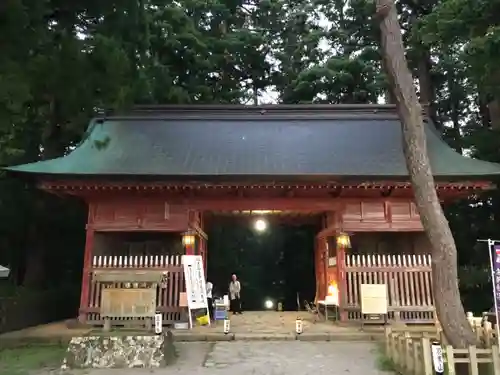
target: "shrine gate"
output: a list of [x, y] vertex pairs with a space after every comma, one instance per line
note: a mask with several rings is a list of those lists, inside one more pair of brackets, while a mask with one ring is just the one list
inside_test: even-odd
[[[92, 277], [95, 271], [122, 269], [152, 269], [168, 271], [168, 282], [157, 290], [157, 310], [163, 314], [165, 323], [179, 321], [181, 309], [179, 298], [184, 286], [180, 260], [181, 254], [200, 254], [206, 259], [209, 253], [204, 225], [206, 213], [246, 212], [250, 214], [265, 211], [277, 215], [320, 215], [323, 229], [317, 233], [314, 253], [317, 285], [316, 299], [324, 299], [327, 294], [338, 294], [342, 321], [360, 319], [360, 284], [365, 283], [384, 283], [388, 285], [390, 315], [408, 321], [433, 320], [433, 305], [430, 250], [414, 202], [401, 144], [401, 126], [394, 107], [386, 105], [278, 105], [264, 106], [218, 105], [208, 106], [190, 105], [186, 106], [142, 106], [126, 114], [114, 113], [94, 118], [82, 143], [68, 154], [59, 158], [6, 168], [10, 174], [19, 178], [34, 178], [40, 188], [52, 193], [77, 196], [88, 204], [88, 219], [79, 317], [82, 322], [101, 324], [100, 301], [103, 286]], [[464, 157], [448, 146], [433, 129], [433, 124], [427, 119], [426, 127], [428, 150], [439, 197], [445, 204], [492, 187], [491, 177], [500, 173], [500, 165]]]

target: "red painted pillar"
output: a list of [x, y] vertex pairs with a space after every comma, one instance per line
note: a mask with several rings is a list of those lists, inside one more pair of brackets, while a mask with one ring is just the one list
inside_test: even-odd
[[195, 244], [186, 244], [185, 247], [185, 255], [195, 255]]
[[[339, 294], [339, 307], [345, 306], [347, 301], [345, 301], [346, 295], [346, 287], [345, 264], [345, 253], [346, 249], [343, 245], [337, 244], [337, 271]], [[348, 319], [347, 310], [340, 308], [340, 321], [347, 321]]]
[[314, 303], [317, 304], [317, 301], [320, 300], [321, 280], [322, 275], [321, 270], [321, 256], [319, 252], [318, 245], [318, 241], [317, 237], [315, 237], [314, 244], [315, 269], [316, 289], [315, 298]]
[[206, 239], [203, 238], [201, 241], [202, 245], [203, 253], [202, 251], [204, 269], [205, 275], [206, 280], [208, 276], [207, 271], [207, 262], [208, 256], [207, 247], [207, 243]]
[[86, 323], [87, 315], [87, 308], [89, 307], [91, 274], [92, 270], [92, 261], [94, 241], [94, 230], [87, 228], [86, 234], [86, 238], [84, 254], [83, 267], [82, 281], [79, 314], [78, 318], [81, 323]]
[[324, 237], [319, 240], [320, 251], [322, 255], [323, 263], [324, 274], [323, 281], [323, 287], [321, 299], [325, 300], [328, 293], [329, 279], [329, 255], [326, 238]]
[[196, 245], [198, 241], [197, 240], [194, 233], [188, 233], [190, 234], [185, 234], [187, 238], [185, 240], [186, 242], [184, 243], [185, 249], [185, 255], [196, 255]]

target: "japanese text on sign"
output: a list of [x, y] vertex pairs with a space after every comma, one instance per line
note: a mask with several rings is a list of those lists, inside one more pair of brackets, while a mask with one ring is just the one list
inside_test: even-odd
[[207, 303], [205, 279], [204, 275], [203, 262], [201, 256], [195, 255], [184, 255], [182, 259], [184, 270], [186, 285], [187, 303], [189, 308], [192, 309], [207, 308]]
[[494, 245], [490, 251], [492, 251], [491, 257], [492, 265], [491, 263], [492, 269], [492, 280], [494, 293], [495, 307], [495, 311], [498, 317], [500, 310], [500, 245]]

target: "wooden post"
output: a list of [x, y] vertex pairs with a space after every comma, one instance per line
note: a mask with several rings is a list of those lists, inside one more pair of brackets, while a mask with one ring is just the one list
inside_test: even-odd
[[423, 365], [423, 373], [426, 375], [433, 375], [434, 373], [432, 360], [432, 356], [430, 339], [424, 336], [421, 340], [422, 349]]
[[[329, 253], [327, 245], [326, 238], [322, 237], [324, 238], [318, 238], [318, 243], [319, 249], [323, 255], [323, 268], [324, 272], [323, 285], [322, 297], [321, 298], [326, 300], [328, 293], [329, 281], [328, 277], [329, 273], [328, 274], [329, 260]], [[326, 310], [327, 306], [325, 303], [325, 308]]]
[[412, 373], [413, 368], [410, 368], [411, 365], [412, 355], [411, 340], [409, 332], [405, 332], [403, 333], [404, 341], [404, 348], [403, 357], [404, 359], [402, 365], [402, 373]]
[[86, 238], [84, 254], [83, 269], [82, 280], [81, 293], [79, 313], [78, 319], [81, 324], [86, 323], [87, 316], [85, 309], [89, 307], [90, 288], [92, 263], [94, 240], [94, 230], [87, 228], [86, 233]]
[[455, 375], [456, 373], [455, 360], [454, 354], [454, 350], [452, 346], [451, 345], [447, 345], [446, 348], [446, 355], [448, 370], [448, 375]]
[[500, 375], [500, 355], [499, 348], [497, 345], [493, 345], [492, 348], [492, 354], [493, 370], [493, 374], [496, 375]]
[[[337, 243], [337, 281], [339, 292], [339, 306], [346, 306], [347, 287], [346, 283], [345, 268], [345, 247]], [[340, 309], [340, 321], [344, 322], [348, 320], [348, 312], [344, 309]]]
[[469, 374], [472, 375], [479, 375], [479, 366], [477, 354], [477, 350], [476, 346], [475, 346], [470, 345], [468, 349], [469, 359]]
[[206, 280], [207, 278], [207, 244], [205, 238], [201, 237], [200, 236], [199, 243], [199, 253], [202, 257], [205, 276]]
[[385, 326], [384, 328], [385, 342], [385, 353], [392, 361], [393, 356], [392, 339], [392, 328], [389, 326]]
[[[320, 282], [321, 268], [320, 270], [321, 264], [321, 259], [320, 255], [318, 251], [317, 242], [317, 237], [315, 237], [314, 242], [314, 253], [315, 275], [316, 288], [314, 303], [317, 304], [317, 301], [321, 299], [320, 296], [320, 289], [321, 287]], [[300, 304], [304, 301], [299, 301]]]

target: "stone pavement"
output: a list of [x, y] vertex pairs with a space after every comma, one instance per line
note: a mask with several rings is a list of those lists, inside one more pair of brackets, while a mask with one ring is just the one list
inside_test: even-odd
[[[376, 363], [377, 359], [376, 348], [374, 344], [357, 342], [326, 342], [276, 341], [258, 342], [234, 341], [232, 342], [202, 343], [178, 343], [179, 357], [175, 365], [166, 368], [153, 370], [147, 369], [86, 370], [72, 371], [68, 374], [75, 375], [191, 375], [293, 375], [375, 375], [388, 374], [377, 369]], [[46, 371], [35, 375], [49, 375]], [[51, 375], [60, 373], [52, 371]]]
[[[369, 341], [383, 336], [382, 328], [361, 332], [359, 324], [348, 326], [340, 326], [331, 321], [327, 322], [321, 320], [315, 323], [311, 314], [304, 312], [247, 311], [240, 315], [230, 315], [231, 327], [231, 335], [223, 335], [223, 322], [219, 322], [209, 327], [195, 327], [191, 330], [173, 330], [175, 341], [214, 341], [237, 340], [295, 340], [295, 319], [300, 316], [303, 320], [303, 333], [300, 337], [301, 340], [354, 340]], [[0, 343], [15, 342], [25, 342], [30, 344], [38, 342], [69, 342], [71, 337], [86, 336], [100, 330], [91, 328], [67, 328], [65, 322], [58, 322], [29, 328], [18, 331], [0, 334]]]
[[[384, 337], [382, 326], [377, 329], [362, 332], [359, 325], [341, 326], [331, 321], [320, 320], [316, 322], [308, 312], [301, 312], [249, 311], [241, 315], [230, 315], [231, 329], [229, 335], [223, 335], [223, 322], [219, 321], [211, 326], [195, 327], [191, 330], [181, 331], [173, 331], [175, 341], [201, 341], [256, 340], [286, 340], [325, 341], [333, 340], [348, 341], [370, 341]], [[303, 319], [303, 332], [300, 336], [295, 334], [295, 322], [298, 316]]]
[[[311, 314], [303, 311], [299, 312], [287, 311], [283, 312], [271, 311], [249, 311], [239, 315], [229, 314], [231, 325], [231, 332], [238, 333], [257, 333], [261, 334], [270, 333], [274, 334], [295, 332], [295, 321], [299, 316], [303, 321], [303, 326], [304, 332], [325, 333], [352, 332], [352, 329], [335, 325], [332, 321], [326, 322], [322, 319], [315, 323]], [[193, 332], [201, 332], [213, 330], [219, 330], [223, 329], [223, 322], [221, 321], [210, 327], [195, 327]]]

